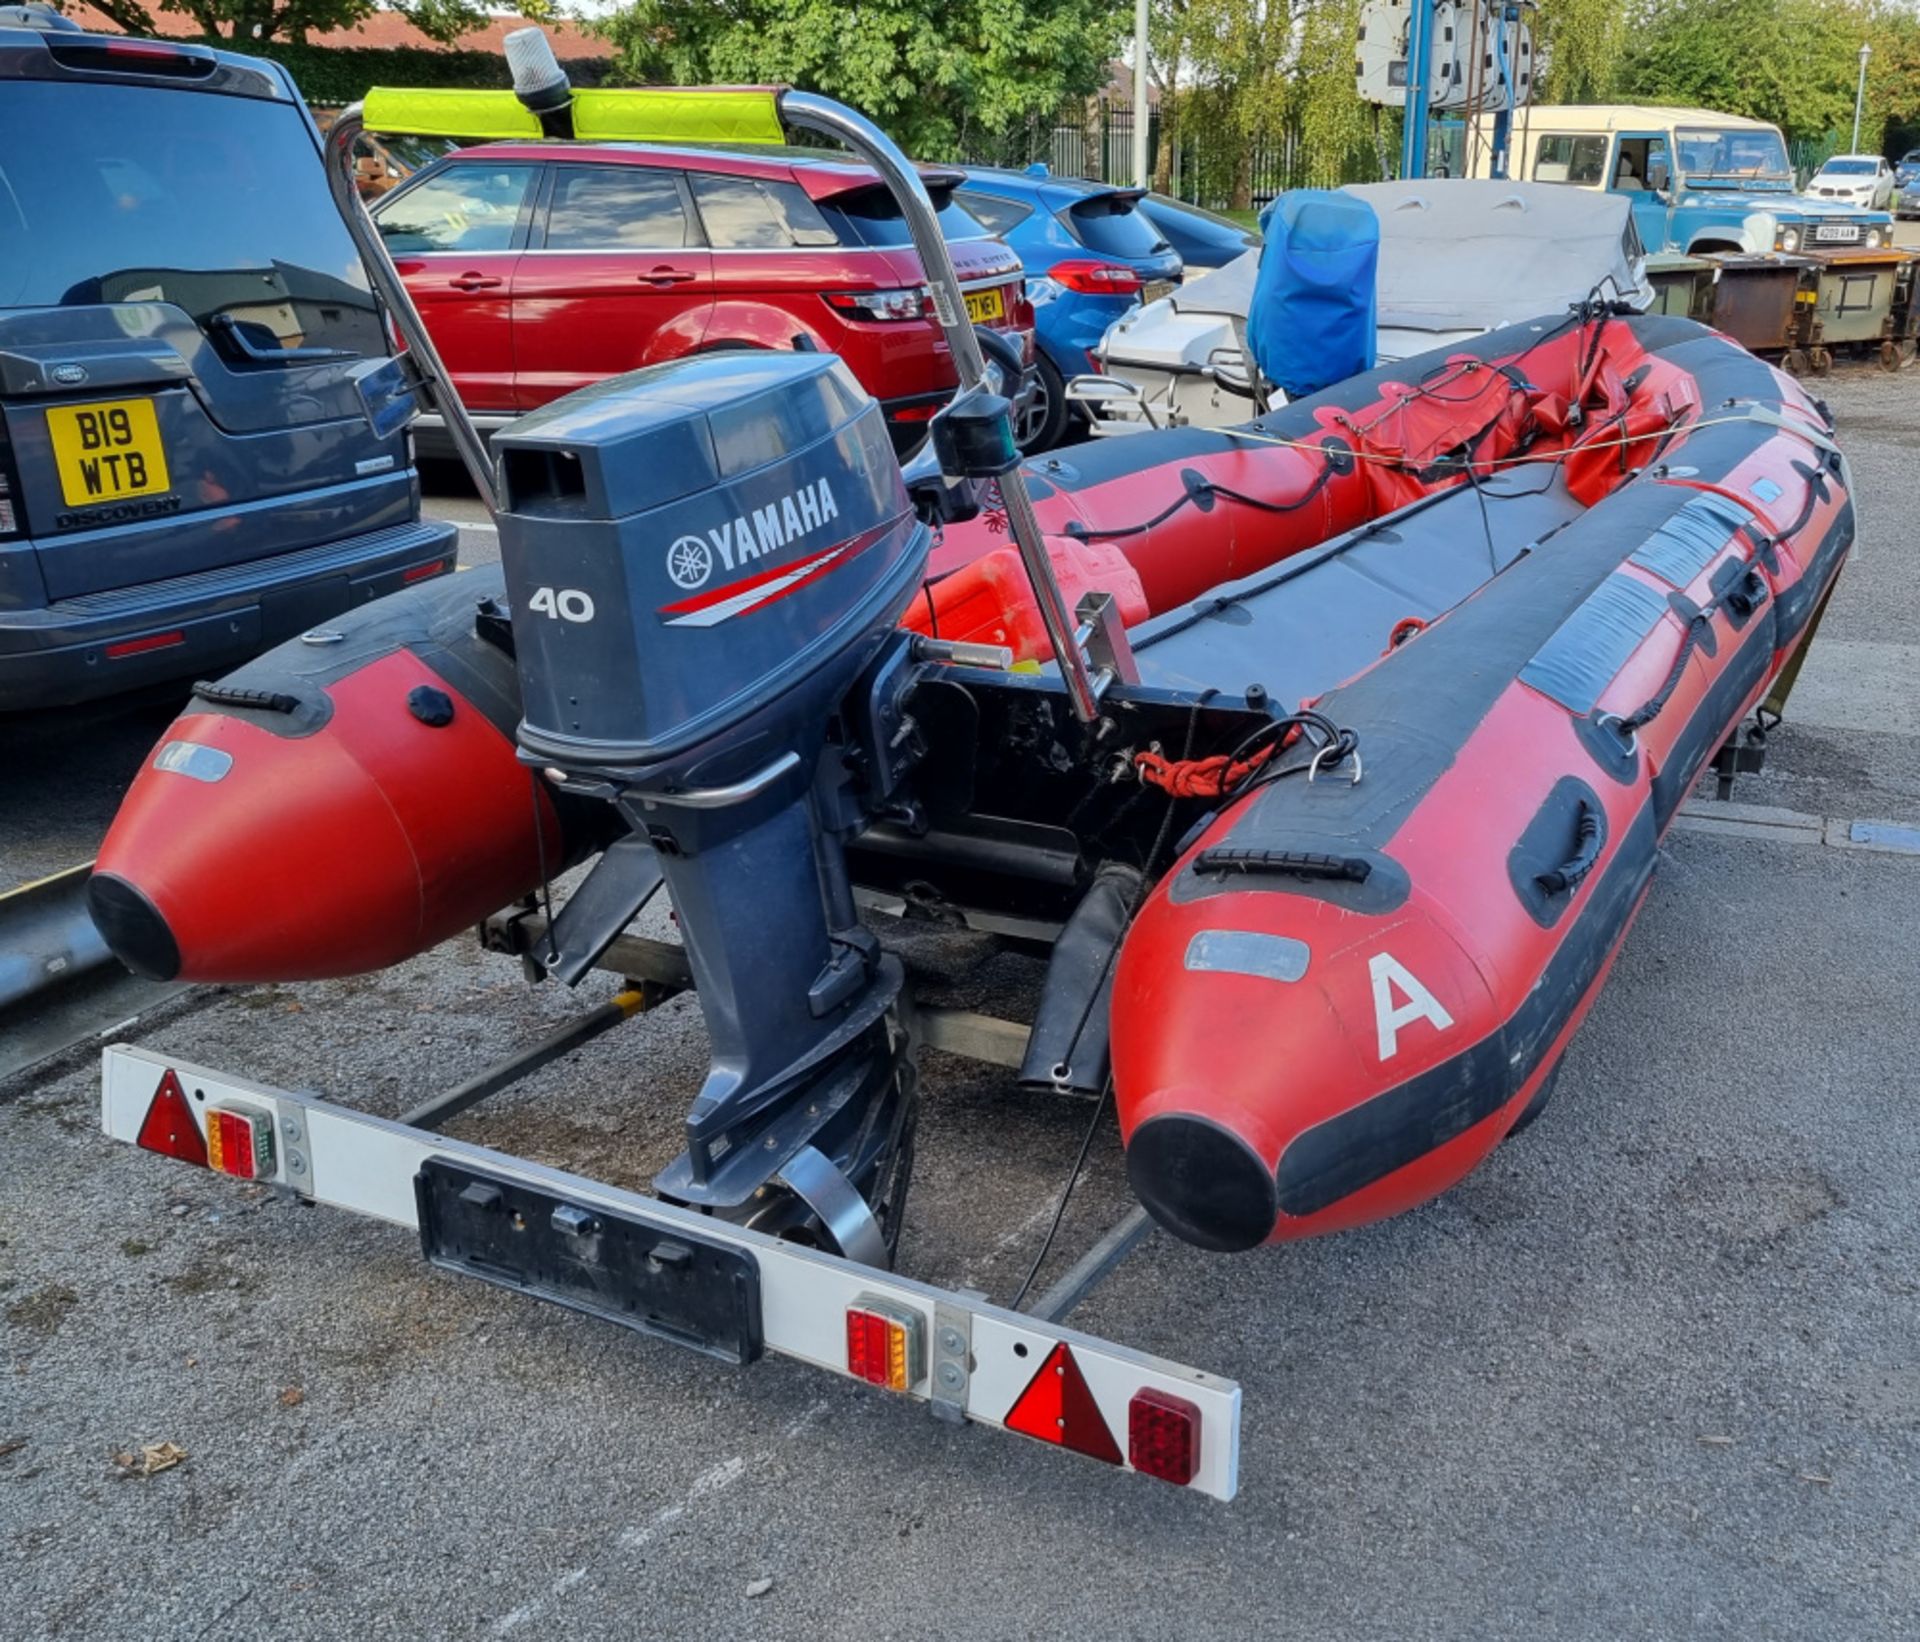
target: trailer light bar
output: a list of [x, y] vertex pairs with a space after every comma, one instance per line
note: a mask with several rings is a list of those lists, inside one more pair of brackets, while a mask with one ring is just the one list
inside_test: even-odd
[[205, 1141], [208, 1164], [213, 1170], [243, 1179], [254, 1180], [271, 1176], [274, 1170], [273, 1122], [267, 1113], [230, 1107], [214, 1107], [209, 1110]]
[[847, 1367], [851, 1376], [895, 1392], [910, 1392], [924, 1373], [923, 1321], [918, 1311], [863, 1293], [846, 1310]]
[[1154, 1388], [1143, 1388], [1131, 1398], [1128, 1411], [1129, 1437], [1128, 1461], [1135, 1470], [1179, 1486], [1187, 1486], [1198, 1473], [1200, 1461], [1201, 1412], [1193, 1402]]
[[[103, 1055], [101, 1126], [115, 1140], [234, 1177], [282, 1185], [299, 1198], [415, 1230], [433, 1262], [735, 1363], [773, 1354], [929, 1405], [937, 1416], [1019, 1434], [1227, 1501], [1237, 1490], [1241, 1391], [1229, 1381], [1061, 1327], [1057, 1319], [995, 1307], [974, 1293], [946, 1290], [630, 1191], [305, 1094], [296, 1094], [126, 1046], [112, 1044]], [[475, 1243], [444, 1217], [469, 1185], [528, 1207], [523, 1225], [462, 1218]]]

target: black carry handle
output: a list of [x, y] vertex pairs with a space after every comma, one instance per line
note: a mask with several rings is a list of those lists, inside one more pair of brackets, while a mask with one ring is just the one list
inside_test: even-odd
[[1582, 799], [1577, 824], [1574, 850], [1571, 856], [1559, 865], [1535, 876], [1535, 883], [1549, 896], [1573, 889], [1589, 875], [1597, 863], [1602, 845], [1602, 812], [1594, 805]]

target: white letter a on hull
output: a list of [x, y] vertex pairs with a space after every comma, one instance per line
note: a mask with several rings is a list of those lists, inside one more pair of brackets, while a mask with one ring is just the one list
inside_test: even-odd
[[[1437, 1029], [1449, 1028], [1454, 1024], [1451, 1016], [1434, 995], [1400, 963], [1389, 954], [1383, 952], [1373, 956], [1369, 961], [1378, 1038], [1378, 1051], [1382, 1062], [1396, 1056], [1398, 1031], [1416, 1020], [1425, 1019]], [[1403, 1003], [1394, 1003], [1393, 992], [1396, 987], [1407, 1000]]]

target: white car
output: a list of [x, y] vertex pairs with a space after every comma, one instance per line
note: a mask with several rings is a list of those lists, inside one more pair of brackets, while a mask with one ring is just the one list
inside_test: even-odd
[[1893, 170], [1884, 157], [1876, 155], [1839, 155], [1828, 159], [1810, 181], [1805, 191], [1810, 196], [1875, 210], [1891, 209], [1896, 185]]

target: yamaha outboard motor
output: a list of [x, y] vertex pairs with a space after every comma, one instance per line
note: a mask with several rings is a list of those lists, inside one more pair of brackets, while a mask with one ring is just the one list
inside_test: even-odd
[[898, 1224], [886, 1177], [910, 1153], [911, 1073], [896, 1008], [902, 973], [857, 919], [841, 843], [866, 820], [840, 744], [848, 693], [885, 647], [906, 657], [898, 620], [921, 580], [931, 541], [911, 509], [880, 410], [834, 355], [731, 351], [685, 359], [617, 378], [525, 417], [497, 436], [501, 542], [523, 698], [521, 757], [561, 786], [615, 803], [633, 836], [608, 851], [553, 926], [548, 968], [576, 980], [664, 878], [683, 937], [711, 1041], [711, 1068], [687, 1121], [687, 1151], [655, 1182], [662, 1195], [781, 1230], [822, 1229], [854, 1258], [884, 1262]]

